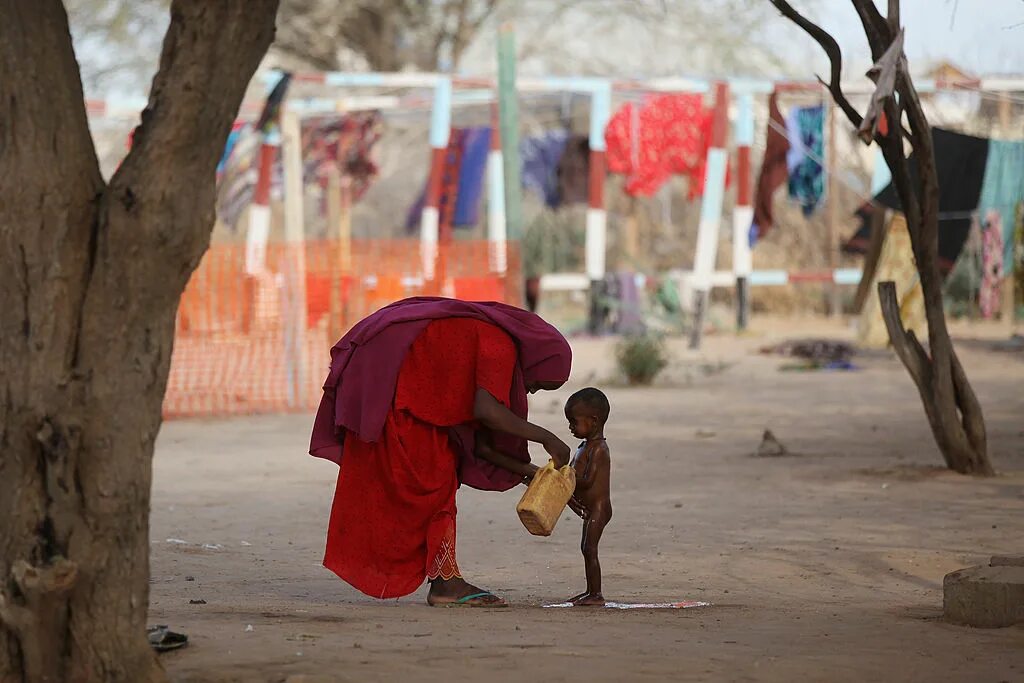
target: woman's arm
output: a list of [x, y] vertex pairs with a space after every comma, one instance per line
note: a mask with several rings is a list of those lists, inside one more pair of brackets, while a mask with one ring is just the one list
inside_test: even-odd
[[500, 452], [493, 448], [479, 432], [475, 444], [475, 455], [480, 458], [501, 468], [522, 476], [525, 483], [531, 480], [538, 468], [531, 463], [522, 461]]
[[561, 467], [569, 463], [570, 449], [564, 442], [552, 433], [517, 416], [485, 390], [477, 387], [474, 403], [474, 418], [484, 426], [494, 431], [500, 431], [542, 445], [555, 462], [556, 466]]

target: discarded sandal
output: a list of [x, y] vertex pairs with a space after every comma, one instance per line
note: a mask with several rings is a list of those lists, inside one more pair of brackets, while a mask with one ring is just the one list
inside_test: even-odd
[[151, 646], [156, 652], [165, 652], [181, 648], [187, 645], [188, 641], [187, 635], [170, 631], [168, 625], [158, 625], [147, 628], [147, 633], [148, 639]]

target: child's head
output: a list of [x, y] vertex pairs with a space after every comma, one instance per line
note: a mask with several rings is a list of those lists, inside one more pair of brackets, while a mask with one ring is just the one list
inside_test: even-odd
[[610, 412], [610, 406], [607, 398], [599, 389], [589, 387], [580, 390], [570, 396], [565, 405], [565, 416], [569, 423], [570, 432], [577, 438], [588, 439], [602, 432]]

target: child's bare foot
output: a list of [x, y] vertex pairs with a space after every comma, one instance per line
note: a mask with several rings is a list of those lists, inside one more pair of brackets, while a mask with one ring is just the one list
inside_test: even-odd
[[606, 601], [601, 593], [597, 593], [593, 594], [587, 594], [583, 596], [578, 600], [574, 602], [574, 605], [579, 606], [604, 606]]
[[577, 603], [582, 599], [588, 596], [588, 592], [584, 591], [584, 592], [572, 597], [566, 601], [573, 604]]

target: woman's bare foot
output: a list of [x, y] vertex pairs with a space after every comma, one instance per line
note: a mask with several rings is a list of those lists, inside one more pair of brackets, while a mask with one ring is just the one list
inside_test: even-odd
[[601, 593], [596, 593], [594, 594], [586, 594], [574, 602], [574, 606], [604, 606], [606, 602]]
[[507, 603], [501, 598], [470, 584], [458, 576], [449, 580], [439, 579], [431, 581], [427, 601], [428, 605], [435, 606], [463, 605], [473, 607], [506, 607]]

